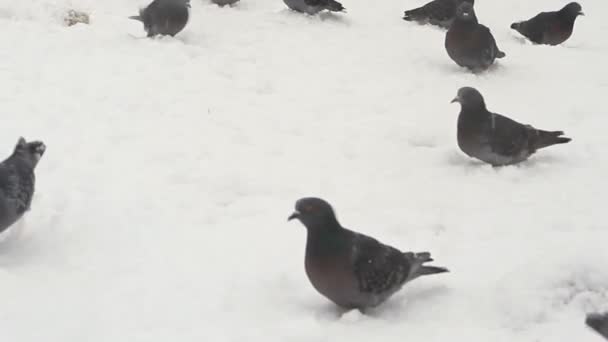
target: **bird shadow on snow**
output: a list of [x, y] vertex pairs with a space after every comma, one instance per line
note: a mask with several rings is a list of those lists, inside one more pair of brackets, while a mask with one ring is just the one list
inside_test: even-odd
[[376, 308], [366, 310], [365, 315], [376, 318], [390, 317], [391, 318], [403, 318], [411, 314], [415, 315], [419, 311], [427, 310], [427, 303], [432, 302], [435, 297], [446, 295], [448, 288], [444, 285], [436, 285], [429, 287], [419, 287], [411, 289], [405, 289], [405, 294], [390, 299], [382, 305]]
[[[514, 165], [498, 166], [492, 168], [496, 170], [500, 170], [506, 168], [525, 168], [523, 169], [538, 167], [545, 165], [554, 165], [559, 164], [563, 161], [561, 159], [549, 154], [541, 154], [532, 156], [527, 160]], [[490, 167], [490, 165], [474, 158], [470, 158], [455, 151], [451, 151], [447, 158], [448, 164], [452, 166], [464, 166], [470, 168], [475, 168]]]
[[404, 295], [392, 297], [378, 307], [364, 310], [353, 309], [353, 310], [341, 308], [332, 303], [327, 303], [316, 310], [315, 315], [319, 320], [326, 321], [355, 322], [365, 318], [378, 319], [390, 318], [391, 319], [399, 319], [424, 309], [425, 305], [435, 297], [443, 295], [449, 290], [444, 284], [430, 287], [411, 289]]
[[332, 22], [338, 23], [344, 25], [350, 25], [350, 22], [344, 16], [335, 14], [331, 12], [322, 12], [316, 15], [310, 15], [303, 13], [298, 12], [290, 9], [283, 9], [278, 12], [282, 15], [296, 18], [301, 18], [308, 19], [309, 21]]
[[6, 267], [18, 264], [22, 264], [24, 259], [28, 258], [28, 256], [33, 255], [32, 249], [34, 249], [28, 238], [23, 234], [26, 229], [26, 224], [23, 218], [8, 230], [3, 232], [0, 238], [0, 267]]

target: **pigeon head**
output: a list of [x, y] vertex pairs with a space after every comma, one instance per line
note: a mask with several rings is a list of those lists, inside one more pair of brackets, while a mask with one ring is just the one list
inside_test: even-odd
[[294, 219], [299, 219], [307, 229], [329, 229], [339, 227], [334, 211], [330, 204], [324, 200], [319, 198], [302, 198], [296, 202], [294, 213], [287, 219], [290, 221]]
[[485, 108], [485, 103], [483, 97], [479, 91], [474, 88], [470, 87], [463, 87], [458, 90], [457, 95], [451, 102], [452, 103], [456, 102], [460, 103], [463, 108]]
[[456, 13], [456, 18], [461, 21], [468, 22], [473, 22], [477, 23], [477, 19], [476, 16], [472, 2], [463, 1], [458, 7]]
[[22, 137], [20, 137], [15, 147], [14, 154], [15, 155], [20, 157], [31, 163], [32, 166], [35, 167], [40, 159], [43, 155], [45, 153], [46, 147], [44, 143], [40, 141], [36, 141], [28, 142]]
[[583, 11], [582, 13], [582, 8], [580, 4], [576, 2], [571, 2], [561, 9], [560, 12], [571, 18], [575, 18], [580, 15], [584, 15]]

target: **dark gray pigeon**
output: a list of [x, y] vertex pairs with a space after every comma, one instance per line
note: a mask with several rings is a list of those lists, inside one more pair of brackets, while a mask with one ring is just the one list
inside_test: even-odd
[[213, 3], [223, 7], [224, 6], [228, 5], [230, 6], [238, 2], [240, 0], [211, 0]]
[[457, 9], [456, 17], [446, 34], [445, 43], [445, 47], [449, 57], [461, 67], [465, 67], [475, 72], [484, 71], [493, 64], [496, 58], [501, 58], [505, 57], [505, 53], [498, 48], [495, 40], [489, 29], [486, 26], [479, 24], [472, 4], [464, 1]]
[[469, 87], [459, 88], [456, 98], [451, 101], [461, 103], [461, 110], [458, 118], [457, 137], [459, 147], [467, 155], [495, 166], [504, 166], [518, 163], [527, 159], [538, 150], [553, 145], [571, 142], [571, 138], [563, 137], [564, 131], [546, 131], [537, 129], [529, 125], [524, 125], [499, 114], [493, 113], [487, 110], [483, 97], [476, 89]]
[[557, 45], [562, 43], [568, 39], [572, 34], [575, 21], [578, 16], [584, 15], [581, 5], [575, 2], [571, 2], [560, 10], [553, 12], [543, 12], [526, 21], [517, 22], [512, 24], [511, 28], [517, 31], [531, 41], [538, 44]]
[[284, 0], [284, 3], [291, 9], [298, 12], [305, 13], [310, 15], [314, 15], [322, 11], [327, 10], [333, 12], [341, 12], [346, 11], [342, 4], [334, 0]]
[[396, 292], [406, 283], [421, 276], [449, 272], [445, 268], [423, 265], [433, 260], [428, 252], [418, 253], [404, 253], [392, 247], [385, 245], [370, 237], [343, 228], [338, 221], [330, 204], [320, 198], [303, 198], [296, 202], [295, 211], [288, 219], [299, 219], [307, 229], [307, 238], [305, 260], [305, 267], [308, 278], [317, 291], [339, 306], [348, 309], [358, 309], [362, 310], [379, 305]]
[[464, 1], [474, 4], [474, 0], [434, 0], [421, 7], [406, 11], [403, 19], [407, 21], [414, 21], [423, 24], [427, 24], [427, 23], [445, 28], [449, 28], [454, 20], [458, 6]]
[[0, 163], [0, 232], [4, 231], [21, 218], [26, 211], [30, 209], [31, 204], [35, 188], [35, 179], [34, 170], [38, 162], [46, 150], [46, 146], [41, 141], [26, 142], [24, 138], [20, 138], [11, 156]]
[[588, 314], [585, 321], [588, 326], [602, 336], [608, 341], [608, 312], [603, 314]]
[[141, 9], [138, 16], [132, 16], [128, 18], [143, 22], [148, 37], [152, 37], [158, 35], [167, 35], [174, 36], [178, 33], [183, 30], [187, 23], [189, 18], [190, 0], [155, 0], [145, 8]]

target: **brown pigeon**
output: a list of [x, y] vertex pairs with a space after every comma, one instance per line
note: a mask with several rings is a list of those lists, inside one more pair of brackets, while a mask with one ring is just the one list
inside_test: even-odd
[[421, 276], [447, 272], [446, 268], [423, 265], [433, 260], [428, 252], [416, 253], [408, 252], [404, 253], [390, 246], [383, 244], [368, 236], [346, 229], [340, 225], [329, 203], [319, 198], [302, 198], [296, 202], [295, 211], [288, 219], [299, 219], [307, 230], [307, 238], [305, 260], [305, 267], [308, 278], [317, 291], [339, 306], [348, 309], [364, 310], [379, 305], [400, 289], [406, 283]]
[[575, 21], [577, 17], [583, 14], [581, 5], [573, 1], [558, 11], [552, 12], [543, 12], [528, 20], [514, 23], [510, 27], [526, 37], [531, 41], [537, 44], [558, 45], [569, 39], [572, 34]]
[[469, 87], [459, 88], [456, 98], [451, 101], [461, 103], [461, 111], [458, 118], [457, 135], [458, 144], [461, 150], [469, 156], [478, 159], [494, 166], [504, 166], [518, 163], [527, 159], [539, 149], [558, 144], [568, 143], [572, 139], [561, 136], [565, 133], [561, 131], [546, 131], [537, 129], [529, 125], [524, 125], [499, 114], [493, 113], [487, 110], [483, 97], [476, 89]]
[[505, 53], [500, 51], [492, 34], [486, 26], [479, 24], [472, 4], [465, 2], [458, 7], [455, 19], [446, 34], [445, 43], [445, 47], [449, 57], [461, 67], [465, 67], [474, 72], [483, 71], [487, 69], [494, 63], [495, 59], [505, 57]]
[[424, 25], [426, 23], [448, 29], [455, 18], [457, 7], [464, 1], [474, 4], [474, 0], [434, 0], [421, 7], [406, 11], [403, 19], [407, 21], [414, 21]]

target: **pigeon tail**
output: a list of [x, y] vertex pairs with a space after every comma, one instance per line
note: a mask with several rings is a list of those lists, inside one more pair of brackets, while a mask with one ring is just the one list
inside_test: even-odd
[[422, 8], [418, 8], [406, 11], [405, 12], [403, 19], [407, 21], [418, 21], [425, 20], [427, 17], [426, 11], [421, 7]]
[[561, 144], [570, 142], [572, 138], [563, 137], [564, 133], [563, 131], [549, 131], [537, 130], [538, 139], [535, 143], [535, 149], [539, 149], [543, 148], [557, 144]]
[[499, 50], [496, 55], [496, 58], [502, 58], [506, 57], [506, 54], [503, 52]]
[[327, 3], [326, 8], [331, 11], [338, 12], [346, 11], [342, 4], [334, 0], [329, 0]]
[[510, 28], [519, 32], [519, 31], [521, 28], [522, 22], [515, 22], [517, 23], [512, 23], [510, 27]]
[[419, 276], [436, 274], [450, 272], [447, 268], [431, 266], [422, 266], [417, 272]]
[[424, 266], [423, 264], [428, 262], [435, 261], [431, 258], [431, 254], [429, 252], [413, 253], [409, 252], [407, 253], [403, 253], [410, 262], [412, 266], [410, 275], [409, 280], [412, 280], [421, 276], [441, 273], [450, 272], [447, 268], [431, 266]]
[[140, 8], [139, 13], [138, 15], [134, 16], [127, 17], [130, 19], [139, 21], [143, 22], [144, 21], [143, 18], [144, 9], [142, 8]]

